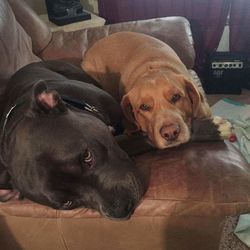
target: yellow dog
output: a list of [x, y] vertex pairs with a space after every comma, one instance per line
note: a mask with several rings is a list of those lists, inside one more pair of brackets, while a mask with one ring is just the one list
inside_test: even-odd
[[212, 117], [209, 106], [191, 77], [185, 66], [174, 51], [168, 45], [161, 41], [145, 34], [130, 32], [118, 32], [102, 39], [96, 42], [93, 46], [89, 48], [84, 57], [81, 65], [84, 70], [100, 83], [102, 87], [121, 103], [122, 109], [127, 120], [125, 127], [128, 132], [142, 131], [147, 135], [152, 144], [158, 148], [165, 148], [175, 146], [187, 142], [190, 138], [191, 121], [195, 118], [203, 118]]

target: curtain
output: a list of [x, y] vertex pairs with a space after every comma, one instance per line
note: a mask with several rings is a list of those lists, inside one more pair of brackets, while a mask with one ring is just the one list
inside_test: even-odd
[[218, 46], [221, 36], [223, 32], [229, 10], [231, 0], [98, 0], [99, 4], [99, 14], [107, 20], [107, 23], [115, 23], [134, 20], [151, 19], [149, 18], [172, 16], [185, 16], [190, 22], [195, 44], [196, 56], [196, 70], [201, 71], [204, 65], [207, 53], [215, 51]]
[[230, 46], [230, 51], [237, 52], [250, 52], [250, 1], [248, 0], [232, 0], [230, 15], [230, 20], [229, 24], [230, 30], [229, 42]]

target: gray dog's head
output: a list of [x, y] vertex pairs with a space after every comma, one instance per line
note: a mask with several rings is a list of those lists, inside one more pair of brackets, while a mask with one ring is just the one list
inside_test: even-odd
[[73, 110], [64, 103], [56, 91], [43, 89], [43, 85], [39, 84], [33, 88], [32, 99], [21, 118], [16, 124], [11, 136], [13, 139], [10, 143], [11, 149], [7, 155], [8, 163], [14, 187], [20, 191], [22, 195], [36, 202], [50, 206], [56, 209], [72, 209], [78, 207], [86, 207], [96, 209], [103, 215], [110, 218], [127, 219], [132, 213], [145, 191], [144, 179], [126, 153], [120, 149], [106, 125], [100, 120], [88, 113]]

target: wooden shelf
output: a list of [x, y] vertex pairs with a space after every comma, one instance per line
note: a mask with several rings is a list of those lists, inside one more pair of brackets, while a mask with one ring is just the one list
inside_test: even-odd
[[61, 26], [59, 26], [49, 21], [48, 16], [47, 14], [39, 15], [39, 16], [48, 26], [52, 32], [61, 31], [67, 32], [79, 30], [94, 27], [103, 26], [105, 23], [105, 19], [96, 15], [92, 13], [90, 13], [91, 15], [91, 19], [73, 23]]

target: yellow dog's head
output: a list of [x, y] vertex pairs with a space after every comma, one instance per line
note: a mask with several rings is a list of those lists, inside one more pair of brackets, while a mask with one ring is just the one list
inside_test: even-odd
[[133, 86], [122, 99], [121, 104], [124, 114], [127, 120], [134, 125], [132, 130], [131, 125], [126, 128], [128, 133], [134, 132], [139, 130], [146, 134], [151, 143], [156, 147], [161, 149], [175, 146], [187, 142], [190, 138], [190, 134], [191, 122], [193, 118], [200, 118], [209, 116], [210, 110], [203, 97], [196, 86], [189, 77], [180, 74], [176, 74], [162, 71], [159, 71], [143, 76], [134, 83]]

